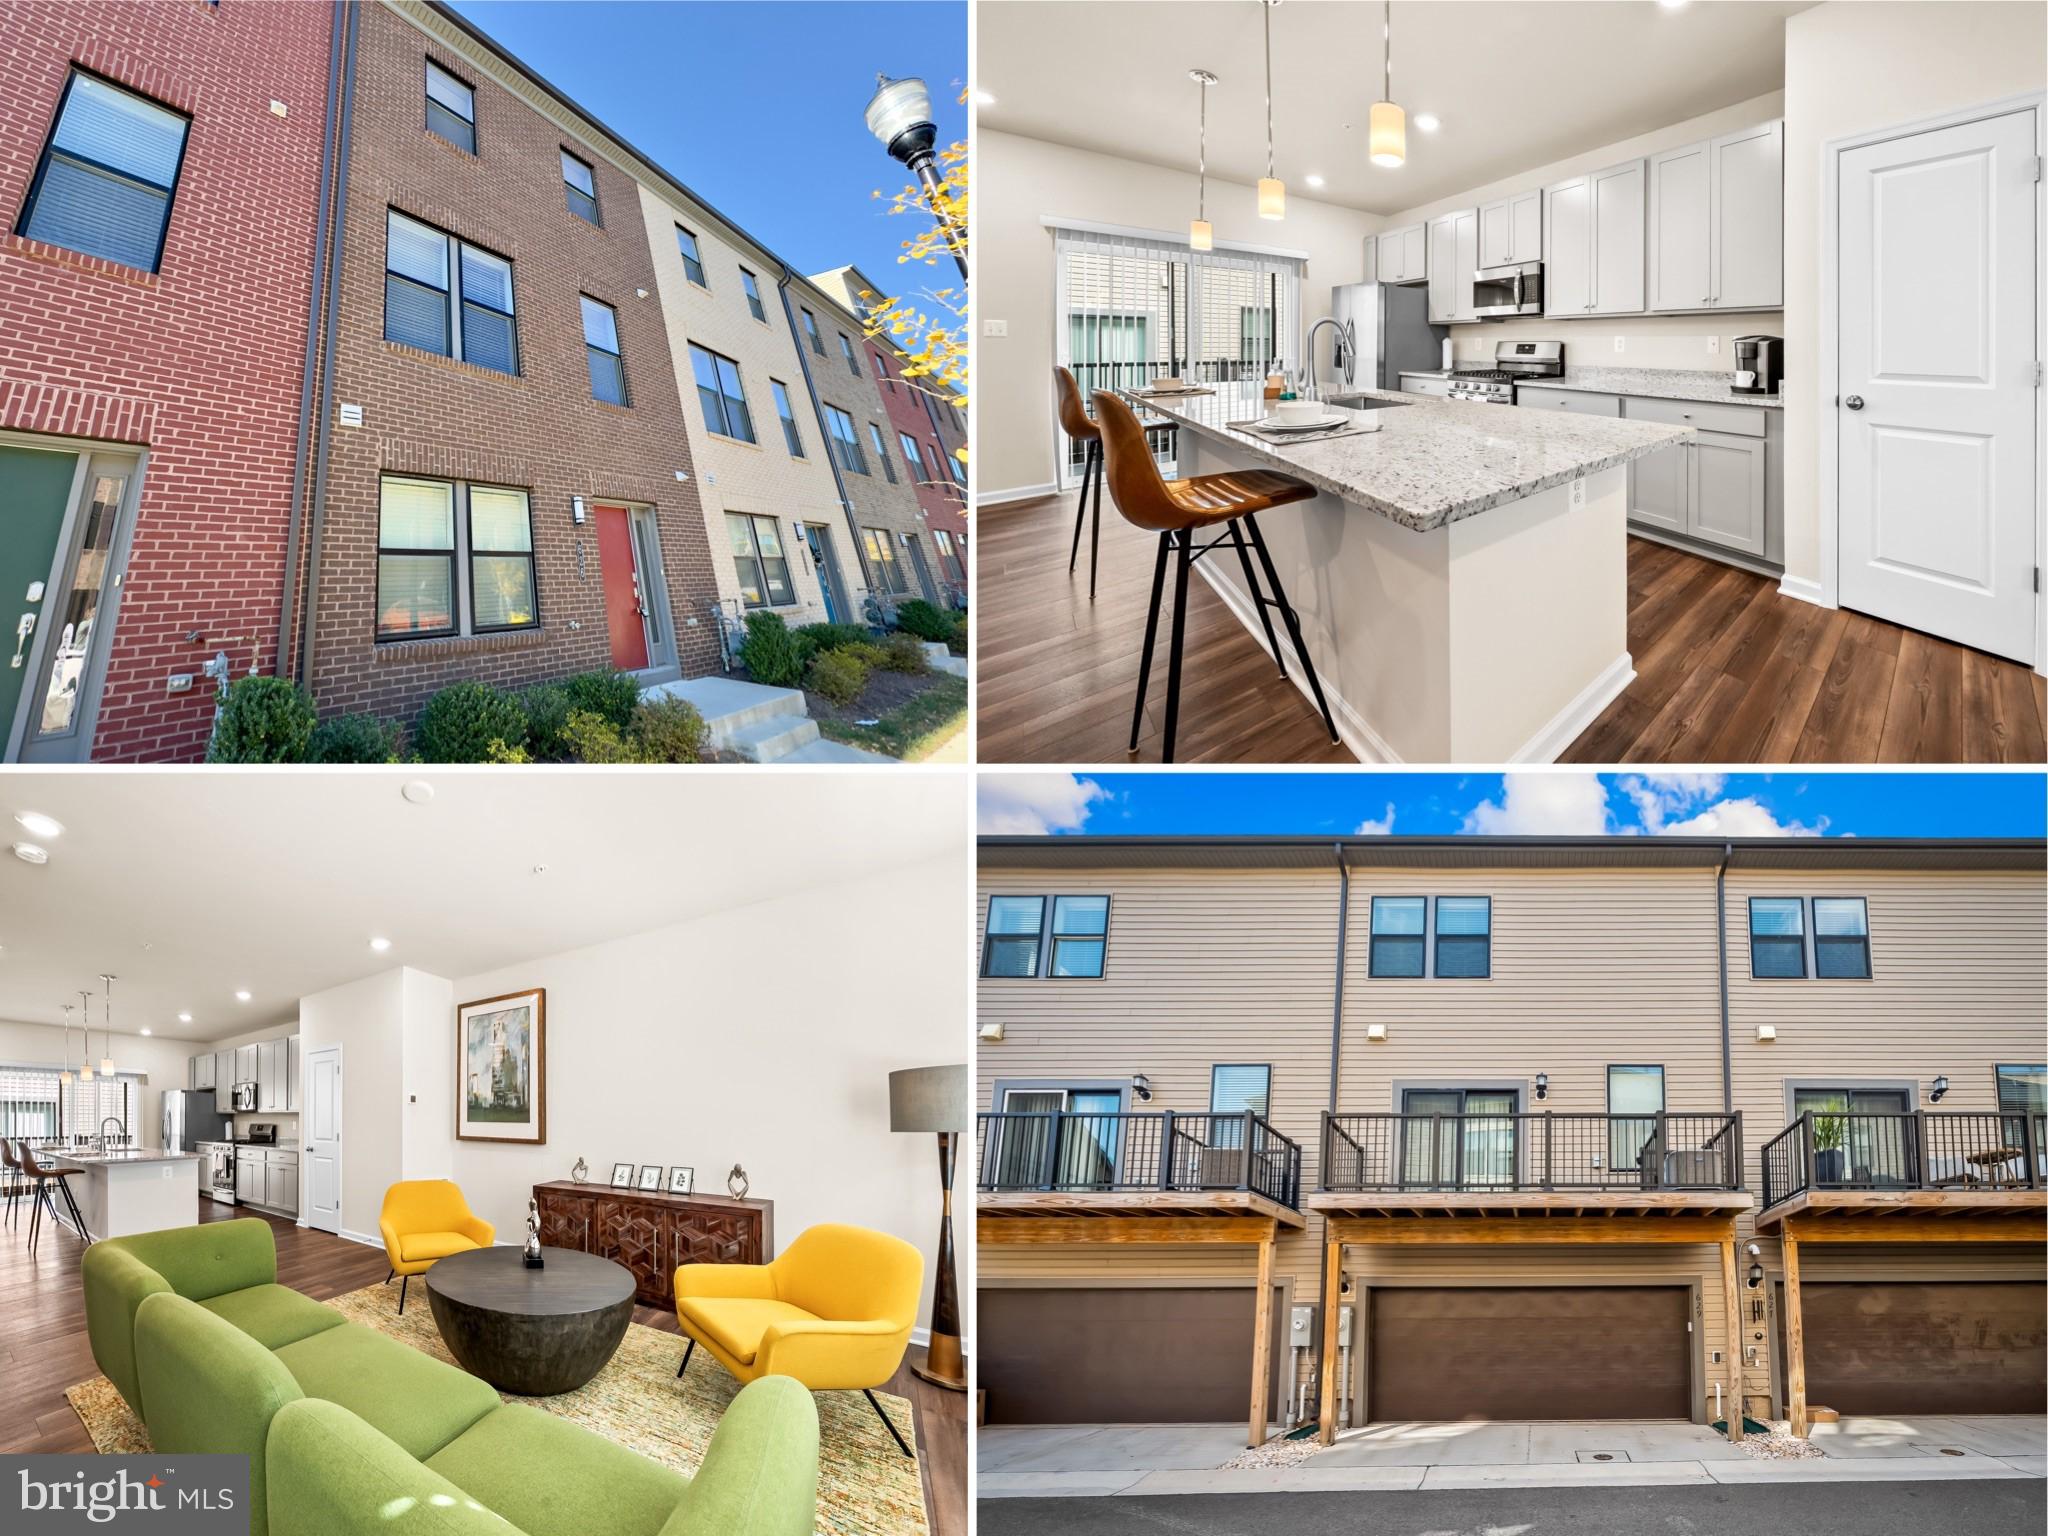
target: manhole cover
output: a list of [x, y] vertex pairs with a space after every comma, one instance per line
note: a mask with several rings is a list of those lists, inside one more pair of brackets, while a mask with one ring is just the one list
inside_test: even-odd
[[1967, 1453], [1959, 1449], [1947, 1447], [1942, 1447], [1939, 1453], [1946, 1456], [1959, 1457], [1963, 1456]]
[[1628, 1461], [1630, 1457], [1627, 1452], [1614, 1450], [1581, 1450], [1576, 1453], [1576, 1458], [1580, 1463]]

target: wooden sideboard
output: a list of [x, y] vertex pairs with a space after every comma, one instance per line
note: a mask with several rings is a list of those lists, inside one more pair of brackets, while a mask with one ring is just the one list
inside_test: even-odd
[[635, 1276], [637, 1301], [656, 1308], [673, 1306], [673, 1269], [687, 1263], [766, 1263], [774, 1257], [772, 1201], [705, 1195], [686, 1196], [564, 1181], [537, 1184], [532, 1191], [539, 1210], [541, 1244], [595, 1254], [620, 1264]]

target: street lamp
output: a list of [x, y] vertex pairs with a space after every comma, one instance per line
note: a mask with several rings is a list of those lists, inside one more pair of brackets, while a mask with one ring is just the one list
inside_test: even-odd
[[877, 89], [865, 111], [866, 125], [892, 156], [904, 164], [925, 189], [935, 218], [965, 282], [967, 271], [964, 238], [944, 211], [944, 198], [935, 149], [937, 130], [932, 118], [930, 97], [925, 83], [919, 78], [892, 80], [884, 74], [877, 74]]

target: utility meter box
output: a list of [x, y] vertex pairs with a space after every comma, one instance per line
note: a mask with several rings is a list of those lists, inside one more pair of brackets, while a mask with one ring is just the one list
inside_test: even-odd
[[1290, 1313], [1289, 1344], [1293, 1348], [1314, 1349], [1318, 1344], [1317, 1331], [1320, 1306], [1314, 1304], [1291, 1306]]

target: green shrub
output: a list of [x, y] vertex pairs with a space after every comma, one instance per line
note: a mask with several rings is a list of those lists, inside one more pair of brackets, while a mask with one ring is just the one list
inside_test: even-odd
[[315, 709], [309, 694], [288, 679], [271, 676], [244, 676], [232, 682], [207, 751], [208, 762], [228, 764], [274, 764], [306, 762], [315, 726]]
[[953, 612], [954, 632], [946, 641], [950, 654], [960, 657], [966, 656], [968, 650], [969, 630], [968, 613], [964, 610]]
[[511, 745], [494, 738], [488, 745], [487, 762], [500, 765], [529, 764], [535, 760], [525, 744]]
[[526, 721], [525, 744], [534, 758], [541, 761], [560, 760], [568, 754], [562, 733], [573, 707], [568, 690], [560, 684], [542, 684], [528, 690], [519, 697]]
[[586, 764], [628, 764], [643, 761], [635, 744], [609, 721], [591, 711], [578, 710], [571, 712], [563, 731], [564, 742], [571, 760]]
[[768, 686], [795, 687], [801, 682], [810, 650], [809, 644], [789, 629], [779, 615], [758, 611], [746, 618], [746, 636], [739, 649], [738, 658], [754, 681]]
[[887, 654], [883, 646], [868, 640], [863, 640], [834, 648], [834, 653], [851, 657], [871, 670], [882, 667]]
[[866, 684], [871, 671], [867, 664], [850, 653], [850, 647], [821, 653], [810, 661], [807, 677], [807, 686], [834, 703], [844, 707], [858, 698]]
[[709, 729], [698, 710], [683, 699], [664, 697], [641, 700], [635, 712], [631, 727], [631, 738], [643, 761], [661, 763], [695, 763], [701, 761], [709, 745]]
[[423, 762], [455, 764], [491, 762], [494, 741], [500, 749], [523, 745], [527, 738], [527, 718], [519, 699], [480, 681], [465, 681], [444, 688], [430, 698], [422, 714], [415, 745]]
[[386, 764], [401, 761], [402, 731], [395, 722], [388, 723], [366, 714], [350, 714], [319, 722], [311, 734], [309, 761], [321, 764]]
[[863, 625], [847, 623], [815, 623], [798, 627], [794, 632], [801, 642], [809, 643], [816, 651], [836, 650], [851, 644], [864, 643], [872, 639], [871, 632]]
[[622, 731], [628, 727], [639, 698], [639, 683], [626, 673], [599, 671], [572, 675], [560, 684], [566, 693], [572, 710], [586, 711], [597, 715]]
[[898, 605], [896, 616], [897, 627], [924, 640], [935, 642], [948, 642], [954, 633], [955, 624], [951, 615], [922, 599], [914, 599]]
[[888, 635], [882, 645], [883, 657], [880, 665], [888, 670], [909, 674], [921, 674], [927, 670], [927, 659], [923, 650], [923, 642], [913, 635], [902, 631], [896, 631]]

